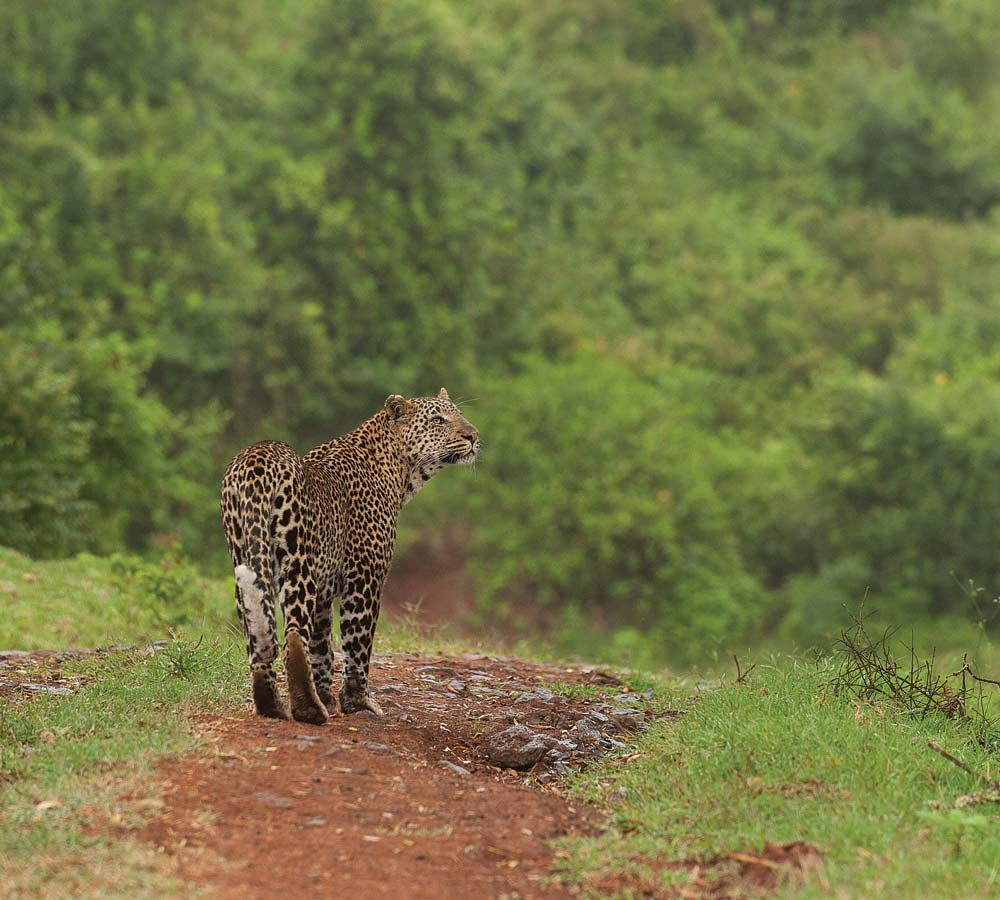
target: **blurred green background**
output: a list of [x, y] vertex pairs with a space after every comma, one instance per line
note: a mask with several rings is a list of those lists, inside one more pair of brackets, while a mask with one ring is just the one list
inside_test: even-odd
[[484, 434], [481, 465], [437, 479], [403, 515], [401, 563], [434, 549], [440, 564], [467, 568], [480, 626], [546, 636], [566, 649], [644, 663], [686, 663], [741, 646], [823, 645], [864, 595], [893, 620], [946, 638], [992, 627], [1000, 581], [1000, 5], [992, 0], [489, 0], [175, 0], [6, 0], [0, 8], [0, 543], [38, 557], [181, 552], [206, 574], [229, 569], [217, 515], [217, 486], [226, 463], [241, 446], [268, 436], [305, 450], [368, 417], [390, 392], [429, 395], [445, 384]]

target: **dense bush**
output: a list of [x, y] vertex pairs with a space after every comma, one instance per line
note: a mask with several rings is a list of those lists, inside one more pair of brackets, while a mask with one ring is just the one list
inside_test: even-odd
[[837, 628], [842, 608], [868, 590], [910, 616], [956, 613], [962, 601], [951, 575], [1000, 586], [990, 531], [1000, 512], [996, 472], [1000, 249], [994, 233], [1000, 192], [996, 5], [985, 0], [699, 2], [322, 0], [145, 4], [130, 0], [10, 0], [0, 10], [0, 542], [42, 554], [147, 549], [155, 536], [174, 535], [206, 566], [223, 565], [214, 501], [220, 472], [233, 452], [254, 438], [285, 438], [304, 448], [356, 424], [393, 391], [468, 395], [487, 448], [478, 477], [441, 479], [404, 518], [407, 538], [459, 521], [486, 616], [534, 604], [574, 636], [596, 621], [615, 629], [614, 645], [639, 657], [701, 653], [715, 643], [779, 632], [805, 642]]

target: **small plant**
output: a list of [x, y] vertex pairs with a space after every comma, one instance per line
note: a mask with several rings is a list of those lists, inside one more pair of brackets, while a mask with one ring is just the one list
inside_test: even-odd
[[199, 637], [197, 641], [184, 641], [173, 633], [167, 646], [157, 652], [155, 658], [157, 664], [164, 677], [176, 679], [190, 679], [215, 666], [217, 662], [231, 652], [232, 647], [228, 645], [223, 648], [207, 645], [203, 646], [204, 636]]
[[977, 585], [974, 579], [968, 578], [963, 581], [952, 571], [950, 575], [964, 595], [973, 609], [975, 626], [980, 635], [980, 642], [988, 640], [987, 634], [995, 625], [1000, 614], [1000, 597], [995, 596], [989, 599], [986, 590], [983, 586]]

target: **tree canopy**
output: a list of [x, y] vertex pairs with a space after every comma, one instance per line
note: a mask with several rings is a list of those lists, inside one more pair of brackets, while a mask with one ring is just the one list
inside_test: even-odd
[[1000, 124], [1000, 7], [991, 0], [753, 0], [559, 0], [541, 5], [520, 0], [208, 0], [152, 5], [138, 0], [8, 0], [0, 9], [0, 427], [0, 542], [41, 555], [142, 548], [173, 534], [205, 565], [221, 564], [215, 497], [220, 472], [237, 448], [267, 436], [307, 448], [365, 419], [389, 393], [432, 394], [443, 384], [467, 398], [486, 450], [477, 478], [441, 480], [407, 515], [407, 540], [457, 521], [485, 607], [497, 615], [526, 601], [556, 611], [567, 624], [596, 620], [674, 656], [700, 653], [720, 634], [814, 639], [867, 591], [909, 616], [938, 616], [963, 610], [954, 577], [1000, 585], [993, 530], [1000, 519], [1000, 343]]

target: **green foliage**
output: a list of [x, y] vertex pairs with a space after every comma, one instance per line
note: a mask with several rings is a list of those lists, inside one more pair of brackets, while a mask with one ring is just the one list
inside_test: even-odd
[[[472, 506], [476, 527], [473, 547], [485, 603], [514, 611], [518, 597], [533, 596], [542, 604], [586, 609], [605, 618], [643, 625], [646, 635], [663, 646], [703, 648], [706, 636], [749, 628], [762, 597], [740, 558], [740, 541], [725, 513], [726, 505], [713, 481], [736, 459], [711, 427], [711, 408], [697, 392], [697, 381], [681, 371], [650, 384], [614, 358], [580, 355], [565, 363], [527, 362], [521, 375], [493, 388], [481, 427], [490, 435], [491, 478], [476, 481]], [[665, 599], [684, 596], [688, 601], [673, 608]]]
[[[996, 289], [1000, 252], [993, 226], [1000, 197], [1000, 94], [995, 90], [1000, 17], [990, 0], [696, 2], [321, 0], [143, 4], [134, 0], [12, 0], [0, 15], [0, 483], [0, 541], [39, 554], [146, 551], [166, 537], [210, 567], [225, 563], [215, 508], [218, 477], [234, 451], [254, 439], [285, 438], [303, 449], [355, 425], [391, 392], [471, 394], [486, 450], [479, 477], [436, 482], [404, 521], [410, 536], [460, 522], [486, 619], [539, 605], [560, 641], [641, 661], [683, 657], [773, 633], [804, 642], [826, 641], [867, 588], [881, 607], [928, 620], [967, 612], [949, 573], [1000, 586], [990, 535], [1000, 512], [994, 417], [1000, 373]], [[181, 598], [184, 586], [153, 580], [144, 589]]]
[[59, 371], [41, 354], [13, 340], [7, 332], [0, 332], [0, 415], [5, 425], [0, 440], [0, 544], [18, 546], [31, 551], [43, 553], [61, 549], [74, 540], [77, 530], [91, 511], [79, 495], [82, 480], [81, 469], [87, 463], [89, 437], [93, 426], [81, 414], [73, 376]]
[[[165, 628], [173, 629], [182, 626], [198, 625], [211, 610], [209, 584], [192, 564], [182, 559], [174, 546], [157, 562], [147, 562], [132, 556], [115, 555], [110, 562], [112, 585], [123, 594], [133, 597], [138, 602], [148, 605], [156, 621]], [[181, 660], [184, 653], [167, 653], [168, 658]]]

